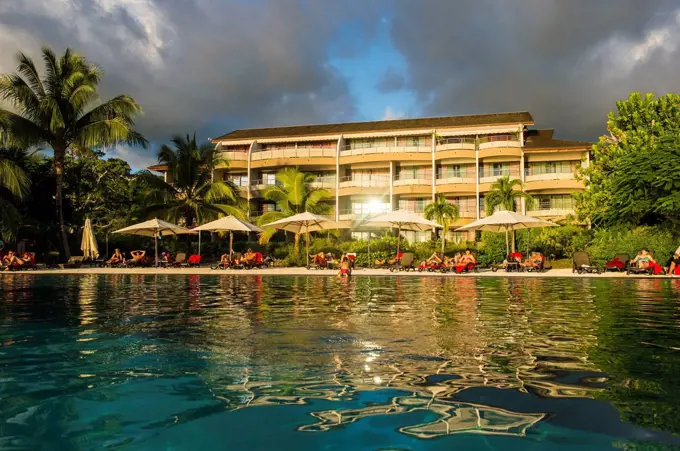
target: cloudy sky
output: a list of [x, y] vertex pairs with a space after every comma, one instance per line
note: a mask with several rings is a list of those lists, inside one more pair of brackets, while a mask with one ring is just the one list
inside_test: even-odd
[[[0, 0], [0, 73], [15, 70], [14, 53], [19, 50], [36, 55], [41, 45], [47, 44], [62, 52], [68, 45], [101, 65], [105, 71], [101, 97], [122, 93], [133, 95], [146, 111], [138, 121], [140, 131], [156, 143], [166, 141], [172, 134], [196, 131], [200, 139], [217, 136], [235, 128], [525, 110], [531, 111], [539, 127], [555, 128], [561, 138], [594, 139], [602, 132], [607, 112], [631, 91], [680, 92], [680, 0], [256, 0]], [[153, 150], [119, 149], [115, 152], [139, 168], [154, 160]]]

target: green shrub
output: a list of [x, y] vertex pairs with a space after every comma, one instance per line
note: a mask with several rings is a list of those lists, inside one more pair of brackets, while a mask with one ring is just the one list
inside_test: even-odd
[[663, 265], [670, 255], [678, 246], [678, 237], [673, 235], [667, 228], [643, 226], [630, 229], [623, 227], [608, 229], [600, 229], [595, 231], [593, 240], [587, 248], [592, 259], [600, 263], [608, 261], [617, 253], [627, 253], [632, 259], [642, 247], [654, 252], [656, 259]]

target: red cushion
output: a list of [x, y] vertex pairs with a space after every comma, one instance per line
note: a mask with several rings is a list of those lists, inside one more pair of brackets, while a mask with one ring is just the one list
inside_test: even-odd
[[196, 254], [195, 255], [191, 255], [188, 260], [189, 263], [192, 264], [197, 264], [201, 262], [201, 256]]

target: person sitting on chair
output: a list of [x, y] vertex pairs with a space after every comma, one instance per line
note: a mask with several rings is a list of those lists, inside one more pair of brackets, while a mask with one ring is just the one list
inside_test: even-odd
[[132, 265], [140, 265], [143, 263], [146, 252], [145, 250], [134, 250], [136, 251], [131, 251], [130, 254], [132, 258], [126, 262], [127, 264]]
[[119, 248], [115, 249], [114, 253], [111, 257], [107, 262], [107, 263], [114, 264], [119, 264], [124, 262], [125, 258], [123, 254], [121, 252]]
[[319, 252], [319, 253], [314, 255], [313, 260], [313, 265], [320, 266], [325, 266], [326, 262], [326, 256], [323, 252]]
[[14, 251], [9, 251], [3, 260], [4, 270], [9, 271], [13, 267], [18, 267], [24, 264], [25, 262], [24, 260], [18, 257]]
[[256, 258], [257, 258], [257, 254], [250, 249], [249, 247], [246, 253], [243, 257], [242, 256], [241, 263], [248, 264], [254, 263]]
[[429, 264], [437, 264], [442, 263], [442, 260], [438, 252], [434, 252], [427, 260], [426, 263]]
[[679, 249], [675, 251], [675, 252], [672, 259], [671, 259], [669, 267], [668, 272], [671, 276], [678, 275], [680, 275], [680, 249]]
[[643, 248], [636, 256], [632, 261], [631, 259], [631, 264], [636, 264], [640, 268], [647, 268], [653, 263], [657, 263], [654, 259], [649, 253], [648, 249]]

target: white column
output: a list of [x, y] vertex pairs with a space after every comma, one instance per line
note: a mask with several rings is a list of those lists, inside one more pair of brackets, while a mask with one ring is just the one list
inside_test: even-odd
[[[525, 165], [525, 160], [524, 149], [522, 146], [521, 150], [520, 163], [520, 177], [522, 184], [524, 190], [526, 180]], [[521, 197], [520, 202], [520, 210], [522, 214], [526, 214], [526, 199]]]
[[338, 140], [336, 147], [336, 169], [335, 174], [336, 172], [335, 193], [335, 220], [338, 221], [339, 219], [339, 213], [340, 209], [339, 200], [339, 184], [340, 174], [339, 170], [340, 166], [339, 160], [340, 156], [340, 152], [344, 145], [344, 138], [342, 134]]
[[389, 165], [390, 170], [389, 173], [389, 195], [390, 207], [391, 211], [394, 211], [393, 185], [394, 173], [394, 161], [390, 160]]
[[475, 169], [476, 191], [476, 219], [479, 220], [480, 218], [480, 188], [479, 165], [479, 139], [478, 134], [475, 139]]
[[436, 145], [435, 136], [436, 138], [436, 130], [433, 130], [432, 137], [431, 153], [432, 161], [432, 200], [434, 203], [436, 192], [436, 163], [435, 159]]
[[251, 144], [248, 151], [247, 160], [247, 198], [248, 206], [247, 217], [250, 218], [251, 198], [251, 161], [252, 153], [257, 145], [257, 141], [255, 139]]

